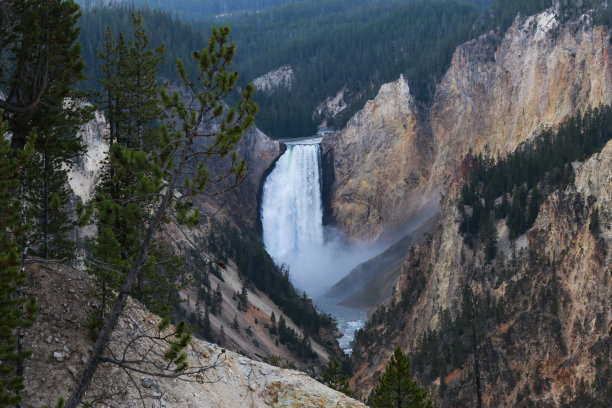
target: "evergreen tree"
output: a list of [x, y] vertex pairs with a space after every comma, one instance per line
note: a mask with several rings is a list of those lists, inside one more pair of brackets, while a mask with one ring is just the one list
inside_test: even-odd
[[19, 392], [24, 388], [23, 375], [21, 365], [24, 359], [30, 356], [31, 352], [23, 349], [21, 344], [20, 331], [31, 326], [34, 322], [37, 311], [36, 299], [24, 295], [21, 288], [26, 284], [27, 278], [25, 271], [20, 266], [20, 255], [23, 249], [20, 244], [23, 240], [24, 226], [21, 222], [20, 203], [14, 193], [19, 184], [20, 173], [25, 163], [32, 152], [31, 144], [16, 157], [8, 142], [4, 137], [6, 129], [0, 116], [0, 272], [0, 406], [19, 405], [21, 399]]
[[67, 173], [75, 158], [83, 152], [83, 146], [77, 135], [78, 128], [91, 117], [92, 109], [78, 101], [79, 94], [75, 92], [73, 85], [84, 78], [83, 72], [84, 64], [80, 54], [81, 47], [77, 40], [80, 29], [75, 26], [80, 15], [79, 7], [72, 1], [33, 0], [6, 0], [2, 6], [4, 15], [10, 16], [10, 23], [0, 29], [0, 87], [6, 95], [0, 104], [9, 110], [4, 114], [11, 136], [11, 145], [16, 153], [24, 147], [32, 129], [36, 129], [37, 136], [34, 153], [23, 170], [21, 192], [27, 211], [25, 215], [30, 227], [27, 238], [26, 252], [45, 257], [61, 258], [72, 257], [74, 253], [74, 244], [66, 235], [73, 226], [68, 213], [68, 202]]
[[29, 122], [19, 115], [26, 114], [40, 105], [44, 105], [46, 93], [54, 87], [56, 98], [67, 94], [73, 81], [80, 79], [84, 64], [80, 56], [81, 46], [77, 40], [80, 30], [76, 25], [80, 15], [79, 6], [71, 0], [4, 0], [2, 4], [2, 20], [0, 26], [0, 88], [4, 93], [4, 97], [0, 98], [0, 109], [4, 109], [8, 118], [9, 129], [13, 134], [11, 145], [15, 151], [25, 146], [31, 128]]
[[216, 315], [220, 314], [221, 312], [223, 297], [222, 292], [220, 286], [220, 284], [218, 283], [213, 295], [212, 299], [211, 312]]
[[220, 330], [218, 342], [219, 345], [222, 346], [224, 345], [226, 336], [225, 337], [225, 332], [224, 327], [225, 326], [221, 325]]
[[372, 406], [376, 408], [410, 408], [433, 407], [432, 400], [427, 398], [427, 393], [424, 389], [420, 387], [412, 377], [412, 373], [410, 367], [410, 361], [398, 345], [385, 369], [385, 372], [380, 376], [378, 385], [374, 391], [372, 398]]
[[[143, 177], [159, 177], [151, 174], [155, 167], [145, 158], [149, 152], [155, 151], [163, 136], [159, 121], [162, 117], [162, 106], [155, 77], [163, 54], [163, 45], [154, 51], [148, 49], [148, 40], [142, 26], [142, 17], [132, 14], [133, 33], [135, 40], [126, 43], [124, 36], [120, 34], [118, 40], [114, 42], [112, 31], [107, 27], [100, 55], [103, 66], [104, 77], [101, 82], [105, 89], [103, 105], [109, 118], [110, 147], [101, 182], [96, 194], [100, 207], [95, 216], [98, 233], [92, 249], [93, 259], [89, 261], [90, 273], [94, 275], [98, 286], [97, 295], [101, 300], [100, 320], [104, 315], [108, 290], [117, 290], [125, 267], [139, 250], [139, 243], [156, 201], [155, 197], [148, 195], [147, 186], [142, 184]], [[132, 294], [153, 312], [165, 316], [171, 314], [170, 300], [177, 298], [178, 290], [187, 283], [179, 284], [178, 275], [182, 270], [182, 259], [174, 254], [167, 244], [157, 240], [152, 246], [150, 254]], [[134, 200], [135, 196], [148, 197]]]
[[327, 366], [322, 374], [322, 382], [330, 388], [341, 392], [348, 396], [353, 396], [353, 391], [349, 389], [348, 377], [341, 372], [341, 364], [339, 360], [335, 359], [330, 359]]
[[246, 287], [243, 285], [240, 293], [238, 297], [239, 302], [238, 309], [242, 311], [247, 312], [248, 308], [248, 293]]
[[71, 92], [67, 95], [55, 95], [56, 89], [52, 86], [45, 97], [45, 103], [28, 114], [30, 122], [37, 128], [35, 150], [26, 167], [23, 187], [29, 216], [32, 220], [32, 228], [29, 234], [31, 244], [30, 253], [44, 258], [69, 259], [74, 258], [75, 244], [68, 234], [75, 228], [68, 204], [71, 192], [68, 182], [68, 171], [74, 165], [77, 158], [84, 153], [85, 147], [79, 134], [80, 127], [92, 117], [93, 108], [89, 105], [79, 101], [77, 93]]
[[[245, 162], [237, 157], [236, 146], [245, 131], [253, 124], [257, 106], [252, 101], [253, 87], [249, 86], [242, 92], [235, 107], [229, 109], [224, 103], [236, 83], [237, 73], [228, 70], [234, 55], [235, 44], [228, 44], [230, 30], [227, 26], [213, 29], [207, 46], [193, 55], [200, 72], [197, 83], [187, 80], [184, 64], [179, 60], [176, 65], [178, 74], [184, 88], [193, 94], [188, 106], [177, 91], [169, 95], [162, 89], [161, 98], [165, 109], [170, 111], [182, 126], [177, 132], [168, 125], [161, 126], [152, 149], [140, 151], [115, 143], [110, 147], [109, 165], [112, 170], [109, 186], [118, 185], [112, 181], [124, 181], [130, 175], [136, 179], [121, 192], [125, 197], [119, 199], [100, 190], [95, 200], [87, 206], [79, 208], [79, 216], [83, 222], [94, 216], [99, 221], [107, 214], [117, 220], [125, 220], [128, 228], [119, 232], [131, 234], [136, 242], [127, 242], [138, 249], [130, 253], [130, 248], [120, 247], [122, 260], [128, 264], [120, 270], [120, 285], [110, 314], [104, 321], [85, 368], [72, 395], [66, 404], [66, 408], [75, 408], [79, 405], [108, 346], [113, 331], [125, 307], [129, 294], [139, 288], [139, 279], [145, 272], [158, 235], [169, 221], [188, 226], [196, 226], [200, 221], [201, 215], [193, 206], [192, 197], [203, 192], [210, 180], [210, 173], [206, 167], [206, 161], [213, 157], [230, 158], [227, 174], [233, 178], [241, 177], [245, 170]], [[179, 376], [187, 367], [187, 356], [184, 351], [191, 338], [183, 323], [179, 323], [174, 331], [176, 339], [164, 355], [169, 367], [175, 364], [171, 376]], [[212, 141], [203, 149], [195, 150], [201, 140]], [[158, 328], [160, 332], [168, 327], [170, 319], [166, 318]], [[121, 366], [125, 369], [130, 369], [129, 361]], [[194, 169], [188, 165], [194, 161], [198, 164]], [[178, 196], [179, 188], [184, 194]]]
[[589, 224], [589, 229], [592, 234], [596, 236], [600, 233], [600, 229], [599, 210], [596, 208], [592, 211]]
[[206, 307], [205, 310], [205, 314], [204, 319], [202, 325], [202, 334], [205, 340], [212, 341], [212, 333], [211, 329], [209, 311], [208, 307]]

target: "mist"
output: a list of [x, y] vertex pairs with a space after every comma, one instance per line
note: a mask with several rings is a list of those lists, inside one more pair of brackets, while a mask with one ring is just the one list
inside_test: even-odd
[[372, 244], [350, 242], [343, 233], [334, 227], [324, 227], [324, 233], [325, 239], [323, 243], [308, 243], [295, 250], [275, 259], [277, 263], [286, 265], [289, 269], [292, 282], [300, 291], [304, 291], [313, 299], [321, 298], [327, 290], [346, 277], [351, 271], [364, 262], [381, 255], [391, 246], [400, 240], [414, 233], [427, 221], [439, 213], [439, 195], [434, 197], [418, 199], [419, 205], [413, 216], [399, 227], [385, 235], [379, 240]]

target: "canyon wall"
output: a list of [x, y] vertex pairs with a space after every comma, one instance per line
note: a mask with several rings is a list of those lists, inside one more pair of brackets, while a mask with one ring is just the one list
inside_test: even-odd
[[410, 95], [408, 83], [402, 78], [381, 88], [378, 96], [353, 118], [342, 132], [324, 137], [323, 152], [333, 158], [333, 182], [327, 194], [329, 208], [339, 227], [355, 240], [371, 242], [409, 219], [417, 208], [429, 198], [435, 197], [447, 187], [465, 154], [471, 150], [476, 153], [488, 153], [494, 157], [511, 151], [546, 127], [554, 127], [579, 110], [612, 103], [612, 67], [608, 28], [588, 25], [586, 19], [560, 24], [552, 10], [527, 18], [518, 18], [501, 39], [491, 33], [459, 46], [454, 55], [449, 69], [438, 85], [434, 98], [429, 106], [419, 106]]
[[[460, 179], [454, 182], [442, 203], [440, 223], [424, 244], [414, 246], [404, 261], [402, 275], [396, 286], [392, 305], [371, 318], [366, 331], [369, 346], [356, 345], [353, 360], [356, 370], [353, 381], [364, 398], [373, 388], [395, 346], [400, 345], [414, 356], [423, 355], [425, 338], [441, 328], [443, 318], [453, 322], [455, 330], [472, 330], [456, 323], [463, 307], [463, 290], [467, 287], [491, 305], [503, 305], [504, 312], [478, 328], [477, 352], [484, 407], [527, 406], [532, 402], [542, 406], [590, 406], [609, 399], [612, 388], [612, 303], [612, 250], [612, 141], [603, 150], [581, 165], [576, 174], [575, 182], [566, 189], [553, 192], [544, 202], [533, 227], [526, 235], [516, 240], [517, 248], [512, 252], [506, 231], [500, 224], [498, 247], [501, 253], [491, 265], [485, 264], [483, 250], [468, 247], [459, 231], [458, 207]], [[474, 354], [468, 349], [470, 356], [459, 367], [450, 364], [445, 375], [423, 381], [442, 407], [475, 403], [474, 375]], [[590, 225], [597, 212], [600, 222], [598, 229]], [[428, 376], [426, 369], [415, 369], [422, 380]]]

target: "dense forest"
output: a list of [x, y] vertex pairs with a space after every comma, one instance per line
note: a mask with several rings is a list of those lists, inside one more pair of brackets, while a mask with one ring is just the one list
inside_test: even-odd
[[94, 7], [115, 4], [127, 4], [139, 7], [145, 7], [167, 11], [181, 19], [187, 21], [196, 21], [211, 17], [230, 14], [235, 14], [243, 12], [262, 10], [276, 6], [290, 3], [294, 3], [302, 0], [192, 0], [174, 0], [170, 2], [161, 0], [77, 0], [76, 2], [86, 10]]
[[[483, 33], [502, 32], [511, 24], [517, 14], [530, 15], [550, 7], [552, 0], [521, 1], [493, 0], [456, 1], [452, 0], [379, 0], [375, 2], [362, 0], [305, 0], [289, 5], [279, 5], [259, 11], [207, 18], [187, 26], [162, 9], [142, 9], [145, 25], [151, 34], [153, 43], [166, 43], [168, 61], [188, 57], [193, 44], [201, 40], [212, 25], [229, 24], [239, 50], [235, 63], [240, 76], [238, 84], [242, 87], [265, 73], [285, 65], [292, 66], [294, 74], [290, 90], [280, 87], [270, 92], [256, 92], [255, 99], [261, 107], [256, 124], [273, 138], [305, 136], [315, 133], [319, 123], [326, 119], [329, 127], [340, 128], [370, 99], [374, 98], [381, 84], [395, 80], [403, 73], [416, 99], [425, 105], [434, 94], [436, 85], [448, 67], [456, 46]], [[120, 29], [129, 25], [129, 5], [108, 8], [93, 7], [83, 14], [81, 39], [90, 79], [86, 86], [95, 87], [99, 69], [96, 65], [96, 54], [106, 25], [111, 22]], [[603, 0], [588, 0], [578, 8], [573, 0], [561, 1], [560, 17], [568, 19], [591, 9], [596, 10], [594, 24], [609, 24], [612, 19], [612, 7], [605, 8]], [[315, 109], [326, 99], [335, 95], [344, 90], [345, 109], [334, 115], [328, 114], [314, 115]], [[171, 62], [161, 69], [162, 77], [172, 80], [173, 66]]]
[[[188, 26], [159, 11], [143, 10], [145, 27], [152, 28], [152, 42], [165, 42], [169, 56], [186, 58], [191, 41], [197, 42], [211, 25], [229, 23], [240, 51], [236, 59], [236, 68], [241, 74], [239, 83], [242, 87], [257, 77], [282, 65], [291, 65], [296, 73], [291, 92], [281, 89], [271, 95], [260, 92], [255, 97], [261, 107], [257, 125], [273, 137], [302, 136], [316, 132], [316, 125], [322, 118], [313, 117], [313, 111], [323, 100], [344, 88], [349, 107], [331, 122], [331, 126], [341, 127], [368, 99], [373, 97], [381, 84], [394, 80], [403, 72], [419, 98], [426, 100], [433, 94], [435, 85], [448, 65], [455, 47], [477, 33], [472, 26], [480, 12], [468, 2], [440, 1], [384, 1], [374, 2], [362, 1], [330, 0], [324, 2], [306, 1], [261, 12], [207, 20], [193, 26]], [[106, 24], [111, 21], [120, 28], [129, 24], [126, 5], [112, 8], [93, 8], [83, 15], [81, 40], [84, 46], [85, 61], [90, 68], [90, 79], [99, 76], [99, 68], [95, 66], [95, 58]], [[162, 74], [171, 77], [173, 66], [162, 67]], [[488, 2], [478, 1], [476, 5], [485, 6]], [[95, 81], [90, 81], [88, 86], [96, 86]]]

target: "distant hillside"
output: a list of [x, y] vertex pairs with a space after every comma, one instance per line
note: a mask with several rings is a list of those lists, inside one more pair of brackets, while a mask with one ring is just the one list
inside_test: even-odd
[[[247, 9], [240, 9], [245, 2], [238, 0], [223, 2], [226, 8], [245, 11], [240, 13], [225, 13], [201, 11], [201, 7], [212, 10], [218, 2], [207, 2], [206, 8], [194, 0], [183, 0], [159, 4], [159, 0], [137, 0], [132, 3], [116, 1], [114, 7], [88, 7], [83, 13], [81, 38], [85, 60], [90, 70], [88, 87], [95, 87], [100, 71], [95, 59], [106, 25], [111, 25], [114, 32], [129, 33], [131, 4], [149, 7], [141, 10], [152, 45], [166, 43], [166, 63], [161, 72], [162, 77], [171, 81], [175, 78], [174, 63], [177, 58], [188, 59], [191, 53], [205, 44], [212, 26], [229, 23], [232, 29], [231, 39], [236, 42], [238, 51], [235, 61], [241, 87], [269, 72], [284, 66], [290, 66], [294, 73], [291, 87], [279, 87], [273, 92], [258, 92], [256, 99], [261, 108], [257, 120], [258, 127], [273, 138], [306, 136], [314, 133], [318, 125], [340, 128], [375, 95], [382, 84], [395, 80], [403, 73], [416, 100], [426, 103], [432, 98], [436, 84], [449, 66], [454, 50], [458, 45], [483, 33], [498, 29], [502, 32], [511, 24], [517, 14], [528, 15], [542, 11], [553, 4], [552, 0], [468, 0], [464, 1], [420, 0], [348, 0], [256, 1]], [[605, 4], [602, 0], [585, 0], [576, 8], [574, 0], [564, 0], [561, 14], [574, 15]], [[345, 108], [315, 111], [327, 100], [341, 94], [336, 104]], [[192, 21], [202, 20], [191, 25], [181, 22], [183, 12], [189, 12]], [[597, 20], [610, 21], [609, 7]]]
[[290, 3], [300, 2], [304, 0], [175, 0], [171, 1], [155, 0], [76, 0], [77, 3], [86, 8], [100, 6], [105, 6], [121, 4], [132, 5], [139, 7], [145, 7], [167, 11], [185, 21], [195, 21], [214, 16], [233, 14], [250, 11], [256, 11]]

